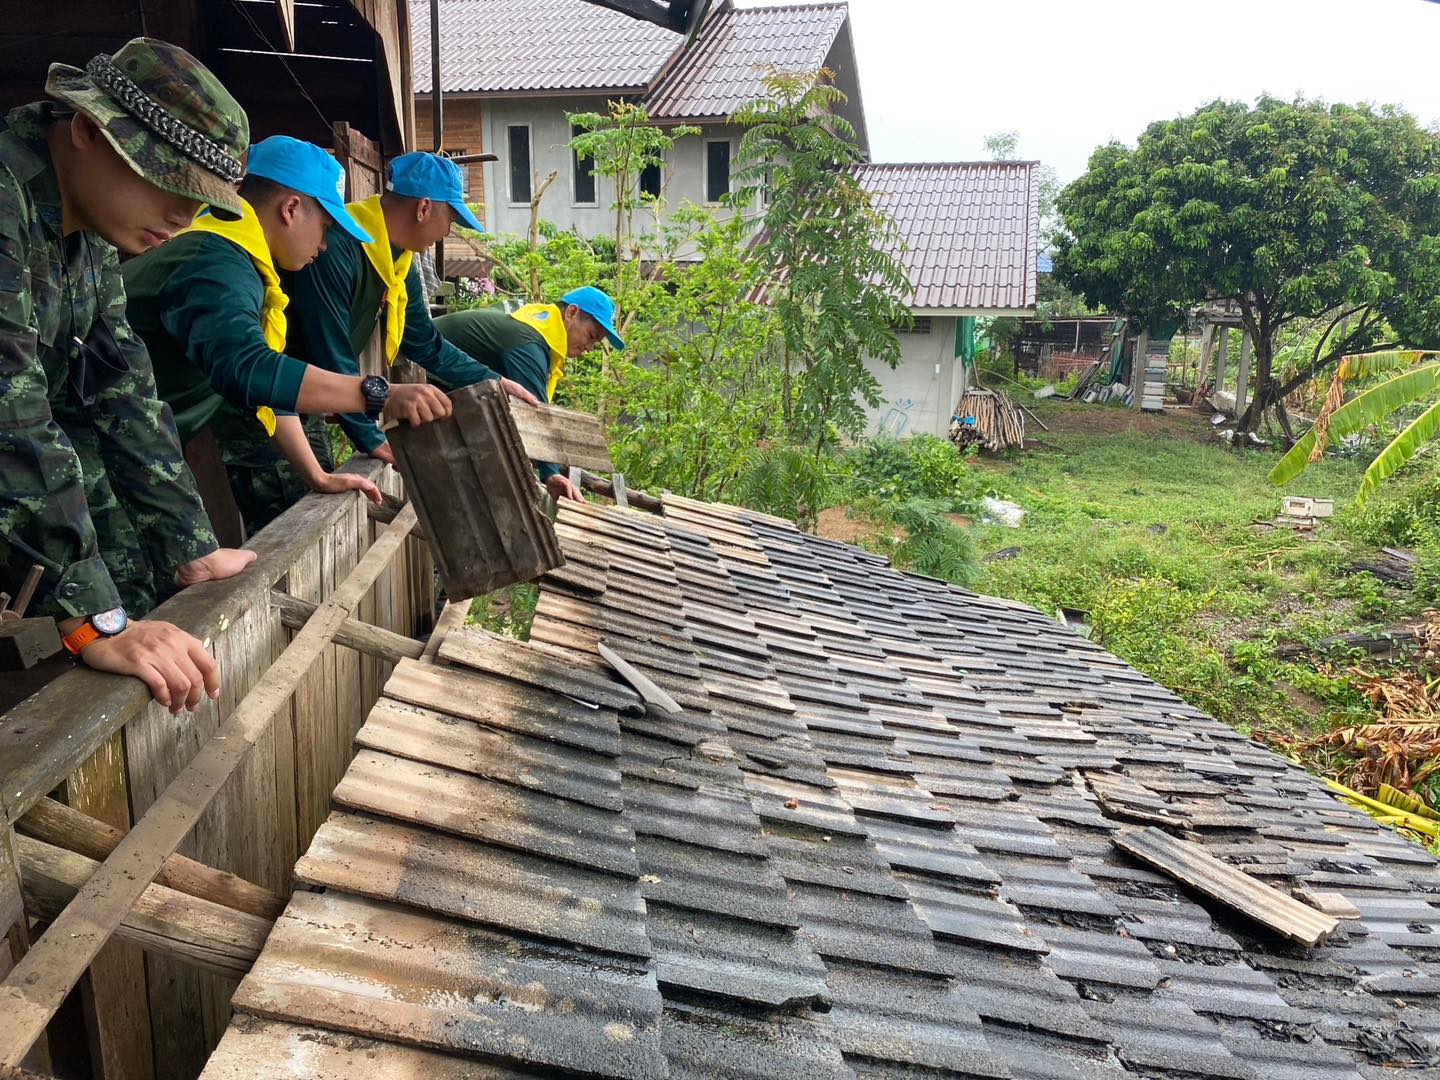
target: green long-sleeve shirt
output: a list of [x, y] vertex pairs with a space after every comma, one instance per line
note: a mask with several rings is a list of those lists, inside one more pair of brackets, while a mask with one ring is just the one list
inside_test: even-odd
[[293, 413], [307, 365], [300, 360], [269, 348], [263, 334], [264, 283], [249, 254], [224, 237], [209, 233], [187, 233], [124, 264], [130, 323], [149, 348], [160, 396], [173, 409], [182, 442], [189, 442], [227, 402], [244, 412], [266, 405], [281, 413]]
[[[523, 386], [541, 400], [548, 403], [548, 386], [550, 370], [550, 353], [548, 345], [538, 331], [514, 318], [499, 305], [451, 313], [435, 319], [435, 326], [445, 339], [469, 355]], [[557, 464], [543, 463], [537, 467], [542, 482], [563, 470]]]
[[[46, 140], [46, 128], [55, 121], [53, 104], [43, 103], [12, 110], [0, 125], [0, 589], [15, 594], [33, 563], [46, 570], [31, 613], [64, 617], [96, 614], [123, 604], [138, 615], [171, 585], [175, 569], [216, 549], [217, 543], [183, 455], [170, 412], [156, 394], [149, 357], [126, 321], [126, 299], [116, 249], [94, 232], [63, 233], [59, 182]], [[127, 369], [85, 405], [70, 391], [69, 374], [82, 355], [74, 341], [86, 340], [102, 319], [109, 326]]]
[[[359, 357], [369, 342], [382, 312], [385, 288], [358, 241], [337, 227], [327, 234], [327, 249], [308, 268], [285, 279], [285, 288], [291, 298], [290, 341], [287, 350], [309, 362], [343, 374], [360, 375]], [[500, 376], [441, 337], [429, 312], [418, 266], [413, 264], [406, 280], [408, 298], [400, 354], [426, 370], [437, 385], [448, 391]], [[377, 424], [361, 414], [342, 415], [341, 424], [355, 446], [368, 453], [386, 441]]]

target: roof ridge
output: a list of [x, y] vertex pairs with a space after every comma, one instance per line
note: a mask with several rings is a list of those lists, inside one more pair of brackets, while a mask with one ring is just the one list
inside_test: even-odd
[[1037, 159], [1005, 159], [1001, 160], [985, 159], [969, 159], [967, 160], [941, 161], [871, 162], [857, 163], [857, 168], [935, 167], [952, 166], [972, 166], [1021, 165], [1038, 165], [1042, 163]]
[[761, 5], [753, 7], [732, 7], [728, 10], [734, 13], [751, 13], [781, 11], [807, 10], [843, 9], [848, 11], [848, 0], [825, 0], [825, 2], [813, 3], [778, 3]]

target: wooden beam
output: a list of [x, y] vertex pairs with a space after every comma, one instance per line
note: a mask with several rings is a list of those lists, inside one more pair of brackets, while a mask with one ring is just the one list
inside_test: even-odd
[[[663, 511], [662, 499], [640, 491], [626, 487], [624, 493], [627, 506], [658, 513]], [[583, 472], [576, 484], [583, 489], [610, 498], [615, 498], [615, 490], [613, 480]]]
[[19, 1064], [93, 959], [232, 774], [287, 702], [304, 674], [328, 646], [357, 603], [391, 561], [415, 522], [414, 508], [409, 505], [381, 535], [219, 729], [160, 796], [0, 986], [0, 1063]]
[[1114, 844], [1143, 863], [1289, 939], [1310, 946], [1320, 944], [1337, 931], [1339, 924], [1336, 920], [1250, 876], [1211, 855], [1200, 845], [1177, 838], [1156, 827], [1142, 829], [1122, 829], [1111, 836]]
[[598, 652], [610, 665], [647, 703], [671, 715], [679, 714], [682, 710], [681, 706], [667, 693], [602, 640], [597, 645]]
[[422, 651], [422, 659], [430, 663], [439, 663], [438, 652], [450, 632], [463, 626], [468, 615], [470, 604], [469, 599], [461, 600], [449, 599]]
[[[229, 978], [239, 978], [248, 972], [263, 946], [273, 921], [153, 884], [143, 890], [138, 901], [115, 930], [115, 937], [142, 948], [168, 955]], [[22, 868], [26, 903], [32, 916], [55, 920], [102, 864], [96, 861], [30, 837], [19, 836], [16, 844]]]
[[1237, 375], [1237, 384], [1235, 414], [1237, 418], [1241, 416], [1245, 410], [1248, 398], [1248, 387], [1252, 357], [1253, 344], [1251, 336], [1247, 331], [1242, 333], [1241, 351]]
[[[157, 884], [246, 913], [273, 920], [284, 909], [285, 898], [230, 873], [213, 868], [178, 854], [172, 854], [162, 865], [154, 880]], [[47, 797], [30, 810], [17, 824], [18, 830], [28, 836], [96, 860], [106, 859], [125, 835], [124, 831]]]
[[[423, 653], [425, 644], [389, 630], [351, 618], [345, 620], [335, 635], [333, 642], [391, 663], [396, 663], [403, 658], [418, 659]], [[297, 630], [304, 627], [317, 609], [319, 605], [278, 591], [272, 591], [271, 602], [278, 609], [283, 625]]]

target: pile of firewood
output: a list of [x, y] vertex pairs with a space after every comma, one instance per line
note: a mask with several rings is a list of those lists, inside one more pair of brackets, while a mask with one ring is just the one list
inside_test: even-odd
[[1025, 423], [1023, 410], [1003, 392], [978, 387], [974, 387], [964, 393], [955, 406], [949, 430], [949, 439], [962, 449], [974, 444], [990, 453], [1024, 445]]

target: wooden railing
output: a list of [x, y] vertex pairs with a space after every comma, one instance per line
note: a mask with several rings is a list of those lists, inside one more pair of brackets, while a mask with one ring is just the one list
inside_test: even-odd
[[[267, 895], [289, 896], [291, 868], [327, 813], [329, 794], [352, 757], [352, 739], [388, 675], [387, 656], [408, 654], [419, 646], [402, 640], [428, 631], [435, 609], [429, 549], [408, 536], [414, 514], [403, 510], [389, 525], [374, 521], [359, 495], [307, 497], [253, 539], [258, 561], [237, 579], [198, 586], [179, 594], [155, 612], [208, 642], [221, 668], [222, 697], [178, 718], [153, 703], [141, 683], [76, 668], [0, 717], [0, 930], [9, 929], [9, 950], [0, 945], [0, 1064], [48, 1067], [46, 1024], [58, 1039], [86, 1040], [96, 1076], [194, 1078], [227, 1022], [237, 960], [246, 947], [242, 931], [207, 963], [202, 932], [217, 897], [215, 883], [168, 885], [172, 850], [189, 857], [191, 877], [225, 871]], [[37, 840], [34, 822], [48, 796], [123, 833], [107, 856]], [[369, 458], [346, 467], [373, 475], [394, 495], [399, 479]], [[396, 634], [363, 653], [345, 646], [367, 627]], [[51, 1019], [79, 980], [81, 1020]], [[30, 918], [55, 919], [35, 942], [28, 941]]]

